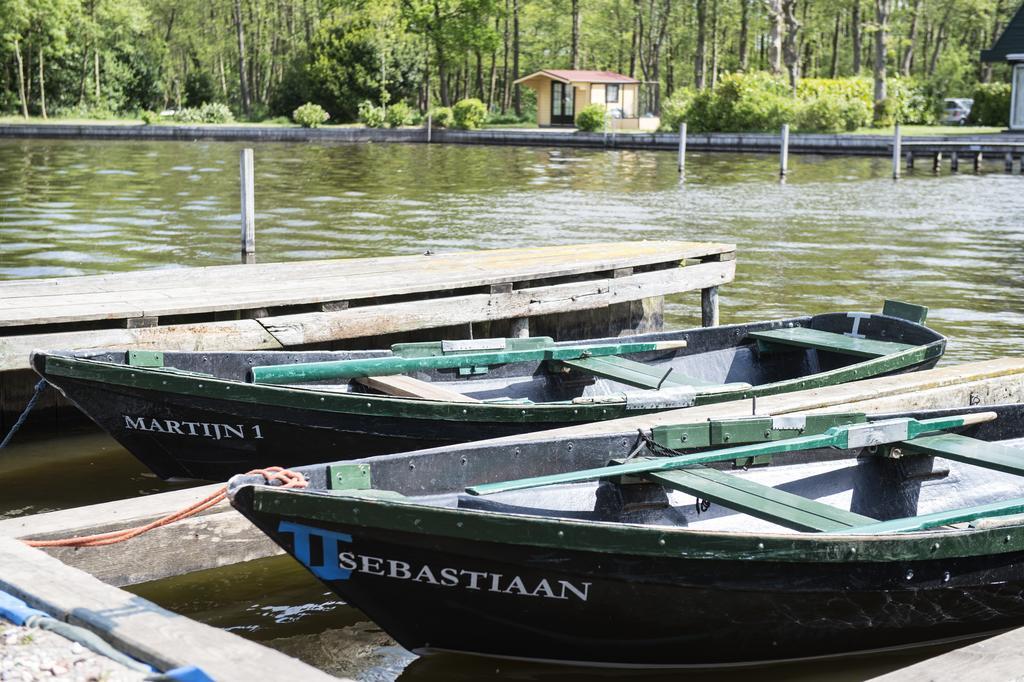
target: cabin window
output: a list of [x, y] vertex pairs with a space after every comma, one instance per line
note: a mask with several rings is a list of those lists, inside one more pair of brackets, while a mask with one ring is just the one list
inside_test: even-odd
[[619, 85], [612, 85], [608, 84], [610, 85], [606, 85], [605, 94], [605, 99], [606, 103], [617, 103], [619, 100]]

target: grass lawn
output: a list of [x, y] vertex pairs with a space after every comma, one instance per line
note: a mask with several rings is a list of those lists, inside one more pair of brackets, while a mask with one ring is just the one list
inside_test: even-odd
[[[948, 126], [936, 125], [932, 126], [922, 125], [902, 125], [901, 130], [903, 136], [933, 136], [956, 135], [979, 135], [996, 134], [1001, 132], [1006, 128], [1000, 127], [968, 126]], [[894, 127], [886, 128], [861, 128], [850, 134], [858, 135], [894, 135]]]

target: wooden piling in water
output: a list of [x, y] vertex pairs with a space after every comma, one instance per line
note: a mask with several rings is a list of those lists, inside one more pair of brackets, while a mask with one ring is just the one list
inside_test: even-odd
[[431, 143], [432, 131], [432, 115], [428, 112], [426, 119], [426, 143], [429, 144]]
[[900, 175], [901, 145], [902, 141], [901, 134], [900, 125], [896, 123], [894, 131], [893, 143], [892, 166], [893, 179], [899, 179]]
[[241, 258], [243, 263], [254, 263], [255, 249], [254, 196], [254, 169], [253, 150], [245, 147], [240, 154], [241, 204]]
[[1006, 152], [1004, 159], [1004, 171], [1008, 174], [1013, 174], [1013, 156], [1011, 152]]
[[710, 287], [701, 291], [702, 314], [702, 326], [706, 327], [719, 326], [719, 307], [718, 286]]
[[959, 155], [957, 151], [952, 151], [950, 155], [951, 172], [956, 174], [959, 170]]
[[679, 134], [678, 157], [678, 172], [683, 174], [685, 167], [686, 142], [687, 140], [687, 123], [683, 121], [680, 125]]
[[914, 155], [912, 151], [906, 151], [906, 169], [909, 171], [914, 169]]
[[789, 124], [783, 124], [781, 130], [780, 161], [780, 176], [785, 177], [788, 172], [789, 131]]
[[941, 164], [943, 156], [941, 151], [939, 152], [935, 152], [933, 158], [933, 172], [938, 173], [941, 168]]
[[979, 151], [974, 153], [973, 158], [973, 170], [975, 174], [980, 173], [983, 157], [983, 153]]

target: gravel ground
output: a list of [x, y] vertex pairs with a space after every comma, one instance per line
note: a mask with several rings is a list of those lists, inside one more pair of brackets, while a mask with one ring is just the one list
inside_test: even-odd
[[33, 682], [37, 680], [64, 680], [76, 682], [136, 682], [145, 679], [144, 673], [133, 671], [112, 660], [97, 654], [55, 633], [34, 628], [18, 627], [0, 618], [0, 682]]

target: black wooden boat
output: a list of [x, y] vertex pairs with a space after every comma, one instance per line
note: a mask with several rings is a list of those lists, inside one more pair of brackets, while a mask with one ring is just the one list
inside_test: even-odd
[[299, 352], [183, 352], [123, 351], [35, 352], [32, 365], [39, 373], [159, 476], [219, 479], [256, 467], [321, 462], [344, 456], [365, 456], [504, 436], [667, 409], [813, 388], [881, 375], [930, 368], [943, 355], [945, 338], [922, 324], [926, 309], [887, 301], [884, 314], [835, 313], [773, 321], [603, 339], [555, 343], [550, 338], [506, 339], [399, 344], [389, 351]]
[[[877, 417], [864, 424], [862, 415], [755, 418], [655, 428], [654, 432], [545, 441], [533, 436], [303, 467], [308, 489], [283, 489], [244, 474], [229, 481], [231, 504], [341, 597], [364, 612], [406, 648], [417, 653], [446, 650], [505, 657], [612, 666], [719, 666], [839, 655], [972, 637], [1024, 624], [1024, 404]], [[678, 455], [682, 433], [705, 449]], [[719, 450], [724, 432], [740, 447]], [[749, 467], [758, 457], [771, 457], [770, 465]]]

